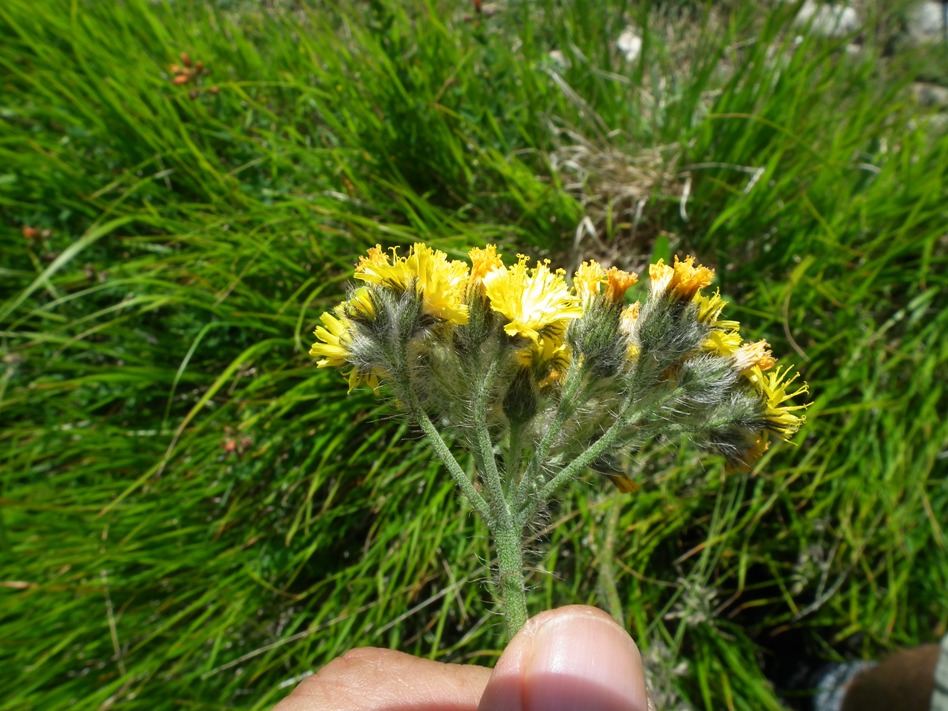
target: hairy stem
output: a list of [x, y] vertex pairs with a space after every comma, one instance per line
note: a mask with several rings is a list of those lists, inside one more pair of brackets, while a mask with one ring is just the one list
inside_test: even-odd
[[[473, 415], [476, 440], [488, 492], [488, 504], [491, 514], [490, 528], [494, 538], [498, 559], [498, 575], [499, 601], [503, 607], [508, 640], [521, 628], [527, 618], [522, 542], [522, 527], [519, 520], [512, 516], [510, 506], [507, 500], [501, 474], [498, 469], [487, 423], [487, 399], [492, 389], [499, 367], [496, 359], [489, 368], [475, 398]], [[513, 472], [507, 471], [508, 477]]]
[[641, 415], [641, 409], [630, 416], [628, 414], [632, 399], [631, 394], [623, 404], [615, 421], [606, 431], [603, 435], [547, 482], [543, 486], [533, 499], [523, 508], [521, 516], [524, 521], [529, 521], [544, 504], [551, 500], [556, 493], [606, 451], [620, 438], [626, 428], [634, 423]]
[[505, 501], [503, 485], [494, 455], [493, 447], [486, 420], [487, 399], [490, 392], [499, 367], [498, 361], [494, 359], [476, 393], [474, 404], [474, 429], [484, 475], [489, 493], [488, 500], [495, 523], [503, 526], [503, 519], [509, 518], [509, 510]]
[[416, 403], [412, 403], [412, 413], [431, 443], [438, 457], [446, 467], [462, 493], [487, 523], [489, 527], [493, 524], [493, 518], [487, 502], [477, 490], [453, 455], [429, 417]]
[[[436, 454], [445, 466], [464, 496], [490, 527], [493, 523], [492, 513], [486, 500], [476, 488], [449, 448], [419, 401], [410, 372], [406, 367], [394, 368], [394, 381], [399, 385], [398, 390], [411, 415], [417, 422], [432, 445]], [[392, 363], [406, 363], [408, 358], [393, 359]]]
[[511, 639], [527, 620], [526, 593], [523, 564], [522, 537], [522, 530], [509, 519], [506, 526], [493, 529], [498, 558], [498, 576], [499, 598], [504, 608], [504, 615], [507, 638]]
[[582, 366], [574, 361], [569, 367], [557, 411], [552, 422], [536, 447], [525, 472], [518, 486], [514, 502], [515, 509], [520, 509], [529, 497], [533, 482], [544, 464], [550, 448], [574, 409], [573, 403], [582, 380]]
[[619, 497], [614, 495], [608, 505], [606, 518], [603, 525], [605, 533], [600, 554], [599, 577], [600, 592], [607, 610], [616, 621], [623, 625], [623, 614], [615, 576], [615, 541], [622, 501]]

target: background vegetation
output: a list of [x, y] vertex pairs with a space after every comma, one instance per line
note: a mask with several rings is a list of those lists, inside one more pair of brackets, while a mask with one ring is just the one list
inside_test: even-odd
[[[801, 368], [816, 399], [797, 446], [773, 450], [748, 477], [673, 442], [628, 463], [642, 490], [623, 496], [590, 473], [536, 531], [531, 609], [581, 602], [617, 609], [647, 655], [659, 699], [668, 707], [778, 709], [801, 653], [820, 660], [871, 656], [947, 632], [948, 410], [948, 137], [909, 88], [929, 60], [893, 41], [901, 15], [872, 8], [859, 50], [791, 28], [792, 5], [666, 3], [513, 1], [480, 13], [461, 3], [110, 2], [6, 0], [0, 6], [0, 684], [4, 709], [267, 707], [287, 692], [294, 679], [355, 645], [390, 646], [441, 660], [492, 664], [502, 632], [483, 583], [490, 575], [485, 530], [459, 499], [418, 436], [368, 391], [347, 396], [338, 372], [317, 371], [306, 353], [318, 314], [338, 301], [357, 255], [370, 245], [428, 240], [456, 255], [488, 240], [569, 266], [591, 256], [639, 270], [653, 254], [692, 253], [714, 267], [746, 334], [767, 339]], [[629, 24], [643, 41], [638, 58], [623, 57], [615, 42]]]

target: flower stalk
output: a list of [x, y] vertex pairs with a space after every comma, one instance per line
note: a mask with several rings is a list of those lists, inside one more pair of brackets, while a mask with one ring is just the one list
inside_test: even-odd
[[[737, 322], [720, 318], [725, 303], [718, 293], [705, 295], [714, 273], [690, 258], [666, 266], [661, 260], [650, 268], [650, 286], [644, 304], [627, 302], [626, 293], [637, 280], [636, 275], [588, 261], [567, 281], [565, 273], [521, 255], [508, 267], [492, 245], [469, 252], [470, 265], [418, 243], [404, 256], [377, 246], [360, 259], [353, 276], [361, 285], [331, 312], [322, 315], [311, 352], [320, 366], [341, 368], [351, 387], [391, 388], [401, 408], [417, 423], [460, 491], [487, 524], [496, 551], [494, 594], [504, 614], [508, 639], [523, 625], [528, 617], [523, 542], [526, 531], [569, 483], [656, 440], [684, 437], [724, 456], [733, 467], [748, 469], [762, 456], [772, 438], [790, 439], [803, 422], [802, 407], [789, 402], [807, 391], [786, 368], [777, 368], [766, 341], [744, 342]], [[606, 475], [625, 492], [636, 488], [626, 473], [609, 471]], [[457, 459], [456, 449], [468, 450], [475, 464], [473, 479]]]

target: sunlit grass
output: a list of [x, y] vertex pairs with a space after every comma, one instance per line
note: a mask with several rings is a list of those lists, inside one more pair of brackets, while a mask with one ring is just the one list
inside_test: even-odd
[[[795, 41], [783, 14], [736, 2], [715, 13], [688, 4], [664, 15], [624, 3], [512, 3], [493, 17], [464, 17], [473, 10], [418, 2], [396, 11], [384, 3], [261, 10], [256, 3], [0, 3], [0, 601], [0, 696], [9, 708], [268, 706], [288, 691], [280, 685], [356, 645], [392, 646], [440, 659], [491, 664], [503, 629], [490, 607], [487, 535], [391, 402], [347, 389], [339, 374], [317, 370], [306, 354], [317, 314], [340, 299], [352, 264], [367, 245], [431, 241], [454, 255], [487, 241], [565, 262], [596, 254], [639, 269], [652, 253], [693, 252], [713, 267], [746, 332], [796, 360], [816, 399], [797, 444], [769, 453], [753, 476], [736, 475], [669, 442], [629, 464], [642, 489], [620, 497], [589, 475], [536, 532], [531, 609], [584, 601], [619, 612], [674, 697], [701, 708], [780, 708], [770, 677], [782, 674], [779, 649], [866, 656], [945, 633], [948, 401], [947, 143], [906, 91], [916, 71], [909, 56], [882, 57], [873, 42], [851, 57], [842, 42]], [[628, 20], [637, 23], [644, 41], [639, 60], [622, 59], [613, 44]], [[196, 83], [172, 83], [183, 52], [209, 69]]]

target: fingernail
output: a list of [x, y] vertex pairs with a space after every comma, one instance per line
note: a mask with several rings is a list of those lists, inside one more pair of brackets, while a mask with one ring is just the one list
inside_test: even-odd
[[602, 613], [580, 608], [569, 614], [562, 614], [543, 623], [534, 637], [524, 671], [525, 708], [530, 710], [559, 711], [582, 709], [589, 711], [646, 711], [647, 703], [644, 675], [640, 654], [633, 640], [619, 625]]

